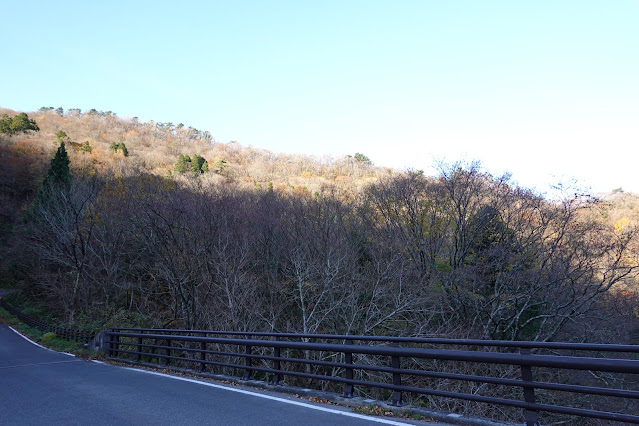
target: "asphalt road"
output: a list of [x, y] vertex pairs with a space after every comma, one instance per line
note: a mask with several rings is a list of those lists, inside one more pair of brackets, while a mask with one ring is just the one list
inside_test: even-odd
[[362, 416], [342, 407], [319, 405], [288, 396], [222, 385], [212, 382], [181, 378], [85, 360], [39, 347], [0, 323], [0, 425], [254, 425], [353, 425], [404, 424], [395, 420]]

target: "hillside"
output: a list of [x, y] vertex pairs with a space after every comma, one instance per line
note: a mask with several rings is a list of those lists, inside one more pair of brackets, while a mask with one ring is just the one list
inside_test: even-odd
[[[410, 335], [438, 335], [485, 338], [546, 340], [559, 338], [583, 341], [634, 341], [639, 325], [632, 303], [636, 302], [638, 196], [618, 192], [598, 200], [570, 193], [562, 200], [549, 202], [541, 196], [511, 183], [507, 178], [490, 176], [476, 164], [442, 166], [440, 176], [428, 177], [419, 172], [399, 172], [373, 166], [362, 154], [336, 159], [280, 154], [232, 143], [216, 143], [208, 132], [179, 125], [120, 118], [110, 112], [46, 109], [28, 114], [41, 130], [1, 136], [2, 274], [69, 324], [82, 323], [81, 318], [185, 327], [276, 331]], [[70, 179], [52, 172], [54, 155], [64, 170], [61, 141], [70, 160]], [[184, 154], [198, 164], [197, 172], [185, 171]], [[14, 111], [0, 110], [0, 114], [16, 115]]]
[[[390, 173], [390, 170], [372, 166], [368, 161], [357, 161], [358, 156], [339, 158], [317, 158], [301, 155], [281, 154], [251, 147], [244, 147], [235, 142], [221, 143], [214, 140], [209, 132], [173, 123], [140, 122], [135, 118], [120, 118], [113, 112], [69, 110], [43, 108], [36, 112], [29, 113], [29, 117], [35, 120], [40, 128], [40, 132], [14, 136], [5, 142], [14, 151], [33, 156], [40, 163], [48, 162], [55, 150], [56, 132], [61, 131], [66, 133], [73, 167], [77, 170], [92, 168], [100, 172], [126, 174], [141, 170], [161, 176], [170, 175], [180, 154], [203, 156], [217, 173], [211, 173], [207, 178], [215, 181], [221, 178], [249, 186], [267, 186], [271, 181], [275, 188], [315, 191], [326, 186], [335, 186], [356, 190], [360, 189], [378, 175]], [[109, 149], [112, 143], [126, 145], [129, 155], [126, 159]], [[93, 150], [89, 153], [82, 153], [79, 148], [87, 140]], [[16, 115], [15, 111], [0, 108], [0, 114]], [[35, 173], [42, 172], [42, 163]]]

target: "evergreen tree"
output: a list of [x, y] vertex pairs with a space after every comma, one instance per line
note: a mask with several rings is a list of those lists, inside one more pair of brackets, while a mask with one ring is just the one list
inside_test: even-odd
[[14, 135], [18, 133], [26, 133], [29, 131], [36, 131], [36, 132], [40, 130], [36, 123], [34, 119], [29, 119], [27, 113], [21, 113], [11, 118], [7, 114], [3, 114], [0, 120], [0, 132], [9, 136]]
[[198, 174], [207, 173], [209, 170], [209, 165], [205, 158], [195, 153], [192, 158], [184, 154], [180, 154], [174, 166], [175, 172], [182, 174], [188, 171]]
[[361, 153], [358, 152], [354, 154], [353, 158], [357, 161], [364, 164], [368, 165], [372, 165], [372, 162], [369, 157]]
[[174, 170], [178, 173], [182, 174], [186, 172], [188, 167], [185, 156], [182, 154], [180, 154], [176, 163], [174, 167]]
[[204, 158], [198, 155], [199, 154], [194, 154], [192, 158], [191, 165], [191, 171], [195, 173], [195, 174], [199, 174], [202, 173], [201, 168]]
[[69, 166], [70, 161], [66, 150], [64, 141], [62, 141], [54, 157], [51, 161], [45, 180], [45, 183], [68, 184], [71, 178]]
[[60, 131], [56, 132], [56, 137], [58, 141], [63, 141], [68, 136], [65, 131], [59, 130]]
[[92, 148], [89, 141], [88, 140], [84, 142], [83, 143], [80, 148], [80, 151], [84, 153], [90, 153], [92, 152]]
[[122, 142], [121, 142], [117, 145], [117, 149], [121, 151], [124, 157], [128, 157], [128, 151], [124, 143]]
[[223, 170], [227, 167], [227, 163], [225, 159], [218, 159], [214, 164], [213, 169], [216, 174], [222, 174]]
[[208, 163], [205, 158], [197, 154], [194, 154], [194, 155], [191, 162], [191, 169], [194, 173], [199, 174], [201, 174], [209, 171]]

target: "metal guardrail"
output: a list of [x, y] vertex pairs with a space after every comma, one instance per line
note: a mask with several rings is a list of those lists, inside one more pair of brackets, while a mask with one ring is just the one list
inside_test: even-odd
[[75, 330], [49, 324], [29, 316], [16, 309], [1, 298], [0, 299], [0, 306], [2, 307], [10, 313], [20, 319], [24, 323], [44, 331], [49, 331], [55, 333], [58, 337], [69, 340], [73, 340], [85, 343], [89, 343], [95, 336], [95, 332], [84, 330]]
[[[329, 381], [343, 384], [343, 396], [353, 397], [355, 385], [392, 391], [392, 405], [402, 405], [403, 393], [421, 394], [493, 404], [523, 409], [525, 422], [530, 426], [537, 424], [539, 412], [554, 413], [639, 424], [639, 415], [596, 410], [537, 402], [536, 390], [557, 391], [575, 395], [589, 395], [619, 398], [639, 406], [639, 390], [602, 387], [540, 381], [533, 379], [533, 369], [585, 370], [592, 372], [631, 375], [632, 383], [639, 384], [639, 359], [601, 358], [578, 356], [534, 354], [530, 351], [541, 349], [556, 350], [624, 352], [639, 356], [639, 345], [611, 345], [546, 342], [488, 341], [483, 340], [306, 334], [233, 332], [201, 330], [109, 329], [105, 332], [108, 355], [139, 365], [144, 357], [165, 367], [176, 361], [195, 364], [203, 373], [209, 365], [244, 370], [244, 379], [250, 379], [256, 371], [271, 377], [272, 384], [278, 384], [283, 376], [290, 376]], [[407, 385], [407, 377], [419, 386], [419, 377], [489, 384], [521, 389], [523, 398], [518, 400], [477, 394], [448, 391], [430, 387]], [[520, 379], [456, 373], [415, 368], [402, 368], [402, 364], [414, 364], [415, 360], [457, 361], [477, 367], [494, 364], [514, 366], [520, 370]], [[354, 372], [368, 372], [387, 373], [390, 380], [386, 382], [355, 378]], [[442, 345], [464, 346], [467, 350], [402, 347], [401, 344]], [[328, 369], [340, 375], [320, 374], [292, 366], [314, 366]], [[476, 347], [517, 348], [519, 353], [477, 351]], [[339, 361], [311, 358], [304, 354], [333, 353]], [[380, 363], [361, 363], [362, 354], [386, 360]], [[224, 361], [224, 357], [242, 359], [243, 363]], [[309, 340], [340, 341], [336, 343], [317, 343]], [[360, 363], [353, 362], [353, 355], [359, 355]]]

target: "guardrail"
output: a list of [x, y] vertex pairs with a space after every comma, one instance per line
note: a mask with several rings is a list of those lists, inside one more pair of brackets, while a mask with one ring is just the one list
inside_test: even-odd
[[2, 307], [10, 313], [20, 319], [24, 323], [44, 331], [49, 331], [54, 333], [59, 337], [69, 340], [73, 340], [85, 343], [89, 343], [95, 336], [95, 332], [84, 330], [75, 330], [49, 324], [29, 316], [16, 309], [1, 298], [0, 299], [0, 306]]
[[[135, 329], [109, 329], [105, 333], [108, 356], [141, 365], [144, 357], [164, 367], [177, 362], [204, 373], [208, 365], [243, 370], [245, 379], [251, 379], [257, 371], [277, 385], [284, 375], [343, 384], [343, 397], [353, 397], [356, 386], [386, 390], [389, 394], [393, 405], [402, 406], [404, 393], [459, 399], [522, 409], [526, 425], [538, 425], [539, 413], [552, 413], [639, 424], [639, 416], [631, 413], [639, 412], [639, 360], [615, 358], [566, 355], [542, 355], [531, 352], [539, 350], [585, 352], [608, 352], [625, 353], [634, 358], [639, 358], [639, 346], [623, 345], [582, 344], [554, 342], [487, 341], [483, 340], [308, 334], [235, 332], [199, 330]], [[553, 382], [534, 379], [533, 370], [574, 371], [622, 375], [630, 384], [629, 389]], [[625, 404], [626, 412], [611, 412], [594, 409], [537, 402], [539, 390], [544, 392], [553, 391], [576, 396], [572, 399], [578, 406], [579, 396], [589, 395], [615, 398]], [[520, 399], [444, 390], [422, 383], [431, 380], [471, 382], [493, 385], [520, 390]], [[423, 362], [449, 361], [487, 370], [490, 365], [515, 366], [519, 372], [519, 378], [466, 374], [423, 368]], [[518, 353], [479, 351], [477, 347], [505, 350], [517, 349]], [[433, 349], [433, 345], [466, 347], [466, 349]], [[317, 367], [318, 371], [311, 372], [309, 366]], [[385, 375], [389, 378], [386, 382], [379, 380]], [[328, 343], [311, 342], [326, 339]], [[370, 380], [371, 372], [378, 377]], [[431, 347], [405, 347], [410, 345]]]

